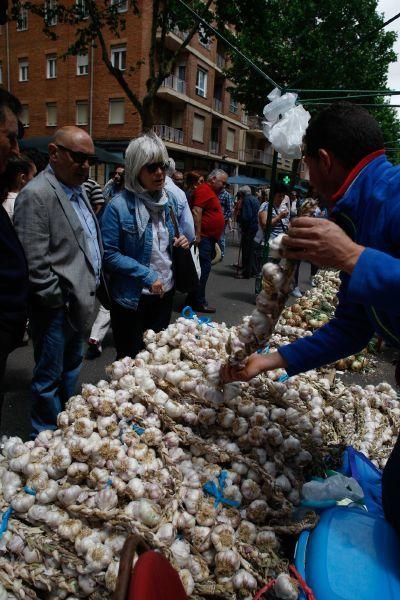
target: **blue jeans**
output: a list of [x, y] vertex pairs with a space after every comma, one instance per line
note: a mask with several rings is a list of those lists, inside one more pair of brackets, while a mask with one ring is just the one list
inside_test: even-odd
[[66, 401], [75, 394], [83, 357], [83, 336], [72, 328], [68, 320], [64, 308], [58, 309], [33, 310], [30, 316], [30, 322], [34, 352], [35, 364], [32, 381], [32, 410], [31, 414], [32, 426], [31, 435], [32, 439], [42, 430], [57, 428], [57, 416], [64, 409]]
[[207, 303], [205, 294], [206, 286], [211, 269], [211, 262], [215, 254], [215, 246], [216, 240], [213, 238], [202, 237], [198, 247], [199, 249], [199, 258], [201, 269], [201, 277], [196, 291], [188, 295], [186, 303], [193, 307], [200, 306], [207, 306]]
[[221, 252], [221, 259], [224, 258], [225, 249], [226, 243], [226, 238], [225, 229], [224, 232], [218, 242]]

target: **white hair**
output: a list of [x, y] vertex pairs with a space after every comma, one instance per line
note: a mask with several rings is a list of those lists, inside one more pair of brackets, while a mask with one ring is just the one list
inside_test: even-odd
[[251, 194], [251, 189], [248, 185], [244, 185], [240, 187], [239, 186], [238, 192], [243, 193], [245, 195]]
[[207, 181], [210, 181], [212, 178], [217, 177], [220, 175], [225, 176], [225, 175], [228, 176], [228, 175], [224, 170], [217, 168], [213, 170], [212, 170], [207, 177]]
[[171, 178], [176, 169], [176, 165], [174, 159], [171, 157], [169, 157], [168, 161], [167, 176], [168, 174]]
[[164, 143], [155, 133], [146, 133], [139, 137], [131, 140], [126, 151], [125, 160], [125, 188], [132, 192], [141, 193], [145, 191], [139, 180], [139, 174], [141, 170], [146, 164], [157, 163], [168, 163], [168, 153]]

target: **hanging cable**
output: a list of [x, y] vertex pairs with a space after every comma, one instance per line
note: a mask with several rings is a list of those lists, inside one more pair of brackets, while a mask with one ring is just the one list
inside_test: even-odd
[[272, 86], [282, 90], [282, 86], [278, 84], [263, 71], [249, 58], [235, 46], [217, 30], [212, 26], [195, 11], [190, 7], [182, 0], [178, 0], [181, 5], [197, 20], [204, 26], [208, 29], [218, 38], [239, 56], [244, 60], [261, 76], [269, 82]]

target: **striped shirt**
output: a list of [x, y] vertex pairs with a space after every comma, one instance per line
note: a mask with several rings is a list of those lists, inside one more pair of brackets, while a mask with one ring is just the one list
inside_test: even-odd
[[[272, 228], [270, 236], [271, 239], [285, 232], [286, 231], [285, 222], [288, 218], [284, 218], [276, 223]], [[265, 232], [259, 223], [258, 230], [254, 239], [254, 241], [260, 244], [264, 242]], [[273, 206], [272, 209], [272, 218], [276, 217], [281, 211], [286, 209], [286, 207], [281, 205], [278, 210]], [[260, 209], [258, 214], [268, 211], [268, 201], [261, 203]]]

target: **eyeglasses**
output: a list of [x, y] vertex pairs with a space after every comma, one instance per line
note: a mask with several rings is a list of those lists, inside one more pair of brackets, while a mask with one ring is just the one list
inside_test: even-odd
[[73, 161], [78, 164], [81, 165], [87, 161], [90, 166], [92, 166], [97, 163], [97, 159], [96, 155], [83, 153], [84, 152], [74, 151], [60, 144], [56, 144], [57, 148], [59, 148], [69, 154]]
[[167, 163], [161, 162], [153, 162], [155, 163], [146, 164], [145, 167], [148, 172], [149, 173], [153, 174], [159, 169], [163, 170], [161, 171], [166, 171], [168, 167]]

